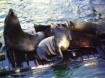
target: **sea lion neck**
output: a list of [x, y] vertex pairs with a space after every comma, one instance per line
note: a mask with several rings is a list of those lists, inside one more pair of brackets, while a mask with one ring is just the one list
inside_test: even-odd
[[13, 34], [17, 34], [20, 33], [18, 34], [23, 33], [23, 31], [19, 22], [15, 23], [12, 22], [8, 23], [10, 22], [5, 22], [5, 24], [4, 29], [8, 29], [6, 32], [9, 34], [8, 32], [11, 32]]
[[[19, 20], [17, 16], [13, 11], [14, 10], [10, 9], [7, 16], [6, 16], [4, 24], [4, 28], [5, 32], [9, 33], [7, 34], [16, 34], [16, 35], [24, 33], [23, 32], [23, 31], [20, 24]], [[10, 33], [10, 32], [11, 32], [12, 33]]]

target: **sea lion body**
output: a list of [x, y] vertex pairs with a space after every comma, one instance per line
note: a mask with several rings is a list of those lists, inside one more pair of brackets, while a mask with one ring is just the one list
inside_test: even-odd
[[[77, 32], [78, 31], [72, 31], [71, 34], [72, 40], [69, 42], [71, 42], [71, 46], [73, 46], [77, 48], [83, 50], [81, 49], [86, 49], [86, 47], [88, 51], [90, 49], [88, 48], [93, 49], [94, 49], [95, 53], [99, 53], [100, 56], [104, 59], [105, 59], [105, 45], [104, 44], [98, 36], [90, 34]], [[77, 51], [77, 55], [76, 56], [78, 56], [78, 54], [81, 54], [79, 53]], [[88, 54], [86, 51], [85, 54]], [[79, 55], [81, 56], [83, 55]]]
[[84, 21], [80, 22], [76, 22], [70, 21], [69, 26], [71, 30], [72, 28], [72, 30], [84, 33], [93, 34], [95, 35], [96, 34], [97, 24], [90, 22], [86, 22]]
[[95, 35], [84, 33], [77, 32], [73, 31], [71, 35], [72, 39], [71, 41], [71, 45], [73, 45], [79, 47], [90, 47], [97, 46], [101, 45], [101, 40]]
[[29, 34], [23, 31], [19, 22], [19, 20], [17, 16], [13, 11], [14, 10], [10, 9], [7, 16], [6, 16], [4, 24], [4, 31], [3, 33], [5, 42], [6, 50], [7, 54], [6, 52], [9, 61], [12, 65], [13, 68], [20, 67], [21, 67], [23, 62], [25, 61], [25, 62], [33, 59], [34, 57], [35, 59], [34, 54], [35, 54], [34, 51], [36, 51], [37, 46], [40, 41], [45, 38], [45, 34], [42, 32], [38, 32], [34, 35]]
[[46, 38], [40, 42], [38, 46], [37, 51], [38, 56], [42, 59], [44, 59], [48, 61], [49, 61], [49, 58], [48, 60], [47, 55], [56, 55], [55, 51], [56, 52], [55, 46], [54, 37], [55, 36], [51, 36], [51, 37]]
[[8, 14], [6, 18], [5, 17], [4, 28], [4, 36], [5, 44], [8, 48], [17, 49], [17, 50], [29, 52], [34, 51], [38, 43], [38, 34], [32, 35], [29, 34], [24, 32], [23, 31], [19, 22], [19, 20], [17, 16], [13, 11], [14, 10], [10, 9]]
[[[69, 41], [63, 38], [62, 39], [57, 45], [54, 40], [54, 36], [52, 36], [47, 38], [46, 38], [39, 43], [37, 50], [38, 55], [41, 59], [45, 58], [48, 62], [48, 58], [45, 56], [50, 55], [57, 55], [58, 53], [57, 52], [57, 48], [60, 47], [61, 48], [62, 46], [63, 50], [66, 50], [69, 46]], [[65, 46], [65, 44], [66, 44], [66, 45]]]
[[[68, 31], [62, 28], [56, 27], [53, 29], [52, 28], [53, 36], [43, 39], [38, 45], [37, 50], [37, 54], [40, 59], [44, 59], [48, 61], [52, 61], [58, 59], [56, 58], [61, 58], [58, 62], [57, 60], [57, 64], [59, 62], [63, 59], [63, 57], [62, 51], [64, 50], [68, 50], [66, 49], [68, 48], [70, 44], [69, 35]], [[51, 56], [56, 56], [52, 58], [50, 58], [48, 57]]]
[[38, 25], [34, 24], [35, 31], [38, 32], [44, 32], [46, 37], [48, 37], [52, 34], [49, 33], [51, 33], [50, 29], [51, 31], [51, 26], [49, 25]]

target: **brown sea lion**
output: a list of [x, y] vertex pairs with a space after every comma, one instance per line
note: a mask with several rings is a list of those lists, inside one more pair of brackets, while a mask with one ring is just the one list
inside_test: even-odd
[[[72, 30], [70, 31], [72, 32], [70, 32], [72, 40], [69, 42], [71, 42], [71, 46], [74, 46], [80, 48], [95, 48], [97, 51], [101, 56], [101, 57], [105, 59], [105, 47], [101, 40], [100, 39], [100, 38], [95, 35], [84, 33], [79, 32]], [[87, 54], [88, 54], [88, 53], [87, 52]]]
[[69, 28], [75, 31], [78, 31], [79, 32], [91, 34], [99, 36], [99, 38], [105, 39], [105, 19], [100, 19], [102, 20], [88, 22], [83, 21], [81, 22], [74, 22], [72, 21], [68, 22], [68, 26], [71, 27]]
[[4, 34], [3, 32], [5, 43], [7, 54], [7, 58], [8, 56], [9, 61], [12, 65], [13, 69], [15, 67], [20, 67], [22, 66], [22, 62], [23, 62], [28, 59], [30, 60], [30, 56], [33, 57], [35, 57], [32, 55], [36, 54], [33, 52], [35, 51], [38, 44], [45, 36], [46, 35], [42, 32], [38, 32], [34, 35], [29, 34], [23, 31], [19, 22], [19, 20], [17, 16], [14, 12], [13, 9], [10, 9], [5, 19], [4, 24]]
[[[91, 34], [83, 33], [72, 31], [71, 34], [72, 40], [71, 44], [76, 46], [81, 47], [88, 47], [97, 46], [101, 44], [101, 40], [96, 36]], [[73, 43], [74, 44], [72, 44], [72, 43]]]
[[[55, 64], [57, 64], [62, 61], [63, 57], [62, 51], [65, 50], [67, 50], [68, 46], [69, 48], [70, 43], [69, 30], [66, 29], [62, 27], [56, 26], [58, 25], [53, 23], [51, 24], [53, 35], [53, 36], [43, 39], [38, 45], [37, 50], [37, 54], [40, 59], [45, 59], [45, 60], [53, 62]], [[50, 56], [56, 56], [54, 57], [50, 58], [52, 57]]]
[[10, 9], [7, 16], [6, 16], [4, 24], [4, 36], [5, 44], [8, 48], [17, 49], [17, 50], [29, 52], [34, 51], [38, 43], [38, 34], [32, 35], [29, 34], [24, 32], [21, 27], [20, 22], [19, 24], [19, 20], [17, 16], [12, 9]]
[[0, 49], [2, 47], [2, 43], [0, 41]]
[[68, 25], [70, 28], [71, 29], [75, 31], [82, 32], [83, 33], [94, 34], [95, 35], [96, 34], [97, 24], [90, 22], [81, 21], [83, 22], [76, 22], [70, 21], [69, 23], [68, 21]]
[[49, 25], [40, 25], [34, 24], [35, 31], [38, 32], [44, 32], [46, 37], [49, 37], [51, 34], [50, 35], [51, 31], [51, 26]]

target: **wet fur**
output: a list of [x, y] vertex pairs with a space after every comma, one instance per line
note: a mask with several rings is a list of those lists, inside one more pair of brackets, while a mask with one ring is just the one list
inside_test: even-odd
[[6, 47], [16, 49], [22, 51], [30, 52], [35, 50], [36, 47], [38, 43], [38, 34], [34, 35], [31, 35], [27, 33], [23, 32], [23, 31], [19, 22], [19, 20], [17, 16], [13, 11], [14, 10], [10, 9], [8, 14], [5, 19], [4, 26], [4, 38]]
[[[38, 32], [34, 35], [29, 35], [31, 34], [26, 33], [23, 31], [19, 22], [19, 20], [17, 16], [13, 11], [14, 10], [10, 9], [7, 16], [6, 16], [4, 24], [4, 34], [3, 32], [5, 43], [7, 55], [9, 61], [12, 65], [13, 68], [18, 67], [22, 67], [22, 63], [25, 61], [33, 60], [31, 58], [31, 57], [33, 58], [35, 54], [34, 52], [36, 51], [36, 48], [38, 44], [41, 40], [45, 38], [45, 34], [42, 32]], [[24, 56], [27, 55], [27, 58]]]
[[71, 29], [75, 31], [84, 33], [93, 34], [95, 35], [96, 34], [97, 24], [90, 22], [81, 21], [83, 22], [75, 22], [71, 21], [68, 23], [70, 28]]
[[83, 33], [72, 31], [71, 33], [72, 41], [71, 39], [71, 44], [79, 47], [90, 47], [97, 46], [101, 45], [101, 40], [95, 35], [84, 33]]
[[49, 33], [51, 33], [50, 29], [51, 31], [51, 26], [49, 25], [40, 25], [34, 24], [35, 31], [38, 32], [44, 32], [46, 37], [48, 37], [52, 34]]
[[[68, 46], [69, 48], [70, 43], [69, 40], [70, 42], [69, 35], [69, 34], [67, 30], [63, 28], [57, 27], [56, 27], [52, 29], [53, 35], [55, 35], [47, 38], [46, 38], [39, 43], [37, 50], [37, 54], [40, 59], [44, 59], [48, 61], [55, 61], [57, 62], [54, 64], [60, 63], [58, 62], [62, 61], [63, 57], [62, 50], [67, 50]], [[48, 58], [51, 56], [56, 56], [52, 58]], [[56, 60], [60, 58], [60, 60], [56, 61]]]
[[78, 48], [83, 48], [81, 49], [86, 48], [95, 48], [97, 52], [98, 53], [99, 53], [101, 57], [105, 59], [105, 46], [101, 40], [100, 39], [100, 38], [95, 35], [85, 33], [75, 32], [77, 31], [72, 31], [71, 34], [72, 40], [69, 42], [71, 42], [71, 46], [74, 46]]

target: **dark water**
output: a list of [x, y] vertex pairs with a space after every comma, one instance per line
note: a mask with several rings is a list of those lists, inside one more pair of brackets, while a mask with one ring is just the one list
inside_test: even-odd
[[[4, 21], [5, 18], [8, 12], [9, 8], [13, 8], [17, 14], [21, 23], [23, 30], [30, 33], [35, 30], [33, 28], [33, 23], [42, 24], [49, 24], [53, 21], [58, 22], [65, 22], [65, 20], [71, 20], [84, 21], [88, 21], [97, 20], [101, 18], [104, 18], [105, 12], [105, 1], [103, 0], [34, 0], [0, 0], [0, 36], [2, 36]], [[37, 67], [35, 70], [31, 70], [26, 72], [14, 74], [6, 76], [8, 78], [17, 78], [15, 77], [24, 78], [105, 78], [105, 62], [103, 59], [99, 58], [90, 58], [92, 59], [85, 60], [85, 61], [69, 63], [65, 65], [63, 65], [56, 67], [44, 66], [43, 66], [38, 69]], [[4, 68], [7, 69], [8, 69], [8, 65], [9, 65], [7, 61], [4, 61], [3, 64]], [[4, 43], [2, 37], [0, 41], [0, 42]], [[0, 67], [2, 67], [2, 62], [0, 62]], [[5, 55], [5, 52], [4, 53]]]
[[99, 58], [98, 59], [94, 58], [89, 59], [84, 61], [75, 61], [71, 63], [65, 64], [60, 65], [56, 67], [52, 67], [48, 66], [44, 67], [44, 66], [40, 68], [38, 68], [34, 70], [32, 70], [25, 72], [14, 74], [7, 76], [5, 77], [12, 78], [10, 77], [16, 78], [14, 77], [21, 78], [105, 78], [105, 66], [104, 68], [105, 64], [105, 61]]

